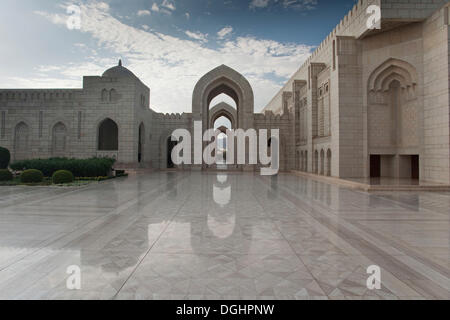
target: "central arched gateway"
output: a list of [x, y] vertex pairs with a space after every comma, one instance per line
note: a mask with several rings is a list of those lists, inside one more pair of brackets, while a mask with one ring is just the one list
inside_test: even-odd
[[253, 91], [249, 83], [245, 77], [233, 69], [224, 65], [222, 65], [205, 74], [196, 84], [193, 94], [192, 109], [194, 121], [202, 121], [203, 126], [203, 130], [211, 128], [210, 119], [210, 114], [209, 105], [214, 98], [221, 94], [225, 94], [231, 97], [235, 102], [237, 107], [236, 114], [235, 128], [249, 129], [253, 127], [254, 114], [254, 98]]
[[[233, 129], [242, 129], [246, 130], [254, 127], [254, 95], [250, 84], [245, 77], [233, 69], [225, 65], [221, 65], [204, 75], [197, 83], [194, 89], [192, 104], [192, 116], [194, 121], [201, 121], [203, 131], [213, 128], [215, 119], [221, 116], [226, 116], [232, 123]], [[225, 94], [232, 98], [236, 105], [236, 110], [225, 104], [220, 104], [210, 110], [209, 108], [212, 100], [221, 94]], [[207, 168], [204, 164], [203, 168]]]

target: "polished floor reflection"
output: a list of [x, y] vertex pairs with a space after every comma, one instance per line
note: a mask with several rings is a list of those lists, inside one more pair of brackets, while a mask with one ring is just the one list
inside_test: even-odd
[[[412, 192], [396, 192], [369, 194], [285, 174], [273, 177], [234, 173], [189, 173], [164, 172], [134, 176], [77, 189], [54, 188], [0, 187], [0, 299], [449, 299], [450, 281], [449, 251], [450, 193]], [[368, 290], [366, 283], [368, 276], [366, 270], [371, 264], [381, 267], [382, 290]], [[81, 268], [81, 290], [67, 290], [67, 267], [75, 265]]]

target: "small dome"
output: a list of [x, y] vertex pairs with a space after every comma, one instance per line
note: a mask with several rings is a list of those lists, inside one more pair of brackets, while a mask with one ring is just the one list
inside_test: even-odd
[[137, 78], [130, 70], [122, 66], [122, 62], [120, 59], [119, 62], [118, 66], [113, 67], [107, 70], [103, 73], [102, 77], [117, 78], [133, 78], [133, 79]]

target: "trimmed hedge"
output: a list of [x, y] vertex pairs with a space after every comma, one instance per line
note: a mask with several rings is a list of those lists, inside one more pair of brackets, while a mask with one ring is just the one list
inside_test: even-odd
[[0, 148], [0, 169], [7, 169], [10, 161], [10, 153], [8, 149], [1, 147]]
[[9, 181], [13, 180], [13, 176], [11, 172], [7, 169], [0, 169], [0, 181]]
[[18, 161], [11, 164], [10, 166], [13, 170], [20, 171], [28, 169], [36, 169], [41, 171], [45, 176], [50, 177], [57, 171], [62, 170], [70, 171], [75, 177], [89, 177], [108, 176], [110, 173], [115, 162], [115, 159], [109, 158], [74, 159], [60, 158], [53, 158], [49, 159], [42, 159]]
[[28, 169], [30, 170], [26, 170], [21, 174], [20, 179], [22, 183], [39, 183], [43, 181], [44, 177], [43, 173], [39, 170], [33, 169]]
[[64, 170], [58, 170], [60, 171], [56, 171], [52, 176], [52, 180], [54, 184], [58, 184], [71, 183], [74, 181], [74, 177], [72, 173], [70, 171]]

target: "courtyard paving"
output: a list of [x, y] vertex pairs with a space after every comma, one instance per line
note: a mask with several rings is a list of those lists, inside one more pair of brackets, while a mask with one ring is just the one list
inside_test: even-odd
[[[0, 299], [449, 299], [450, 281], [449, 250], [450, 192], [396, 192], [369, 194], [286, 174], [270, 177], [241, 173], [160, 172], [133, 176], [80, 188], [26, 187], [0, 187]], [[366, 285], [367, 267], [377, 264], [381, 269], [382, 290], [369, 290]], [[74, 265], [81, 268], [81, 290], [68, 290], [66, 286], [67, 268]]]

